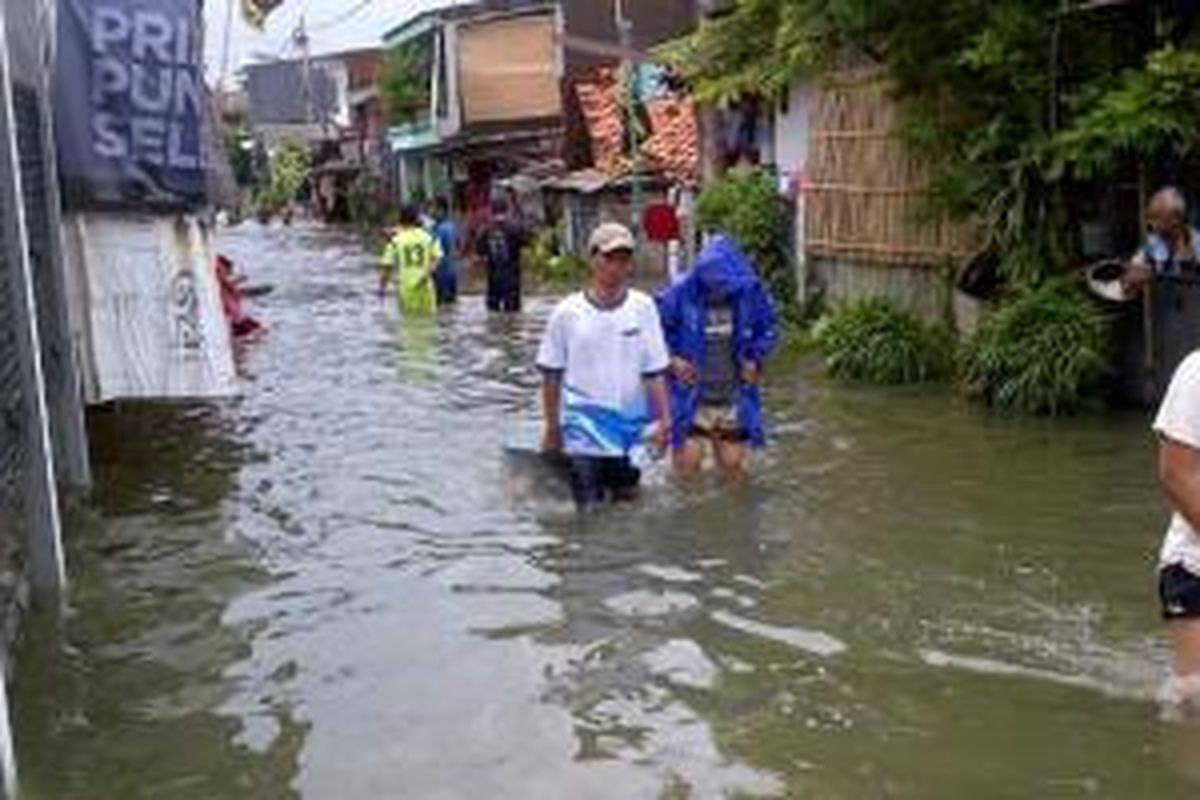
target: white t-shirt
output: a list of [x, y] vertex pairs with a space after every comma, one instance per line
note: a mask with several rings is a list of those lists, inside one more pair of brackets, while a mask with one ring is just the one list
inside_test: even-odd
[[[1200, 350], [1187, 357], [1176, 371], [1154, 424], [1154, 429], [1160, 436], [1200, 451]], [[1160, 566], [1181, 565], [1200, 576], [1200, 536], [1181, 514], [1175, 512], [1160, 553]]]
[[563, 300], [551, 314], [536, 360], [542, 370], [561, 374], [563, 383], [563, 423], [564, 449], [571, 455], [626, 456], [648, 421], [645, 379], [664, 373], [670, 362], [656, 305], [648, 295], [632, 289], [618, 306], [601, 309], [581, 291]]

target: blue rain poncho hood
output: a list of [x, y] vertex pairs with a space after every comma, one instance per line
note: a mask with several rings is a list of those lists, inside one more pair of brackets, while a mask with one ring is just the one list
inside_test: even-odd
[[706, 300], [732, 297], [759, 284], [760, 280], [749, 257], [744, 253], [732, 238], [724, 234], [718, 234], [711, 238], [699, 255], [692, 271], [683, 279], [695, 281]]
[[[777, 342], [776, 314], [769, 295], [750, 258], [729, 235], [719, 234], [709, 240], [691, 270], [657, 297], [664, 334], [671, 355], [698, 365], [704, 362], [708, 306], [716, 301], [725, 301], [732, 307], [734, 320], [733, 344], [735, 357], [740, 365], [751, 363], [761, 366], [770, 355]], [[698, 383], [686, 384], [671, 377], [670, 384], [673, 419], [672, 442], [675, 447], [682, 446], [688, 438], [699, 407], [700, 391]], [[757, 385], [740, 384], [735, 402], [738, 419], [753, 446], [762, 447], [766, 441], [762, 418], [760, 389]]]

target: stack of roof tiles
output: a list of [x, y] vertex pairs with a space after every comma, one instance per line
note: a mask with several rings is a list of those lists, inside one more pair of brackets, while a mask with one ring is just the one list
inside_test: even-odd
[[[651, 132], [640, 148], [645, 168], [676, 181], [690, 183], [697, 179], [699, 164], [699, 133], [694, 101], [688, 96], [666, 94], [645, 101], [644, 105], [650, 121]], [[619, 95], [622, 89], [616, 70], [602, 67], [590, 79], [576, 84], [576, 91], [591, 141], [594, 166], [612, 177], [622, 177], [630, 172], [630, 160], [624, 153], [625, 112]]]

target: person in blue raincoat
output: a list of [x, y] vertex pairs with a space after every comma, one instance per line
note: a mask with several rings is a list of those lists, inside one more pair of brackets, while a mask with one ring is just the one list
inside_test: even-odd
[[706, 244], [692, 270], [657, 296], [666, 342], [671, 355], [670, 386], [674, 422], [671, 439], [675, 469], [682, 475], [696, 475], [703, 467], [707, 447], [711, 447], [716, 464], [725, 477], [740, 477], [746, 470], [750, 449], [766, 445], [761, 400], [761, 380], [764, 364], [778, 343], [777, 318], [771, 299], [751, 260], [730, 236], [717, 234]]

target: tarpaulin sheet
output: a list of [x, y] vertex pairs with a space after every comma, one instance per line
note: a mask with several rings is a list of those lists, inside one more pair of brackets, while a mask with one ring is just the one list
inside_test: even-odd
[[223, 312], [208, 234], [195, 218], [184, 216], [160, 216], [92, 212], [68, 214], [64, 222], [68, 271], [76, 322], [82, 327], [74, 335], [81, 346], [86, 399], [91, 403], [123, 399], [190, 399], [227, 397], [236, 393], [236, 378], [229, 326]]
[[59, 0], [55, 101], [59, 167], [66, 203], [75, 208], [103, 206], [193, 208], [205, 201], [205, 149], [203, 145], [205, 97], [202, 67], [201, 4], [193, 0]]

